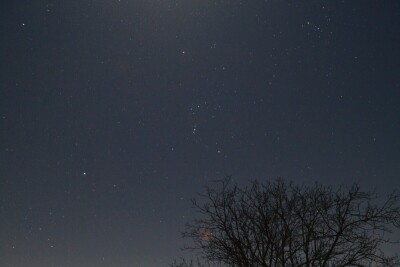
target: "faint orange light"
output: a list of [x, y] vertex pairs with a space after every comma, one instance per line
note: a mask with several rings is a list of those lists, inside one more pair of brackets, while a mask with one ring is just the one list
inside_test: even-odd
[[200, 234], [200, 238], [204, 241], [210, 241], [212, 237], [212, 234], [210, 230], [203, 230]]

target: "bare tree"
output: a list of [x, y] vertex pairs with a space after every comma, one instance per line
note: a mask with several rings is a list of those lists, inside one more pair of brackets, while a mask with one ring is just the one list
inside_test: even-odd
[[174, 267], [223, 267], [225, 266], [223, 263], [219, 262], [211, 261], [204, 259], [197, 258], [195, 259], [191, 258], [190, 260], [184, 259], [186, 258], [181, 258], [180, 260], [176, 260], [169, 266]]
[[[267, 267], [304, 266], [308, 267], [349, 266], [400, 266], [398, 256], [387, 256], [384, 252], [384, 246], [393, 242], [390, 238], [392, 231], [400, 228], [400, 209], [399, 204], [400, 194], [396, 192], [391, 193], [384, 199], [379, 198], [376, 193], [361, 191], [357, 183], [349, 187], [343, 186], [336, 189], [318, 184], [312, 186], [298, 185], [279, 179], [271, 183], [261, 184], [255, 181], [243, 188], [233, 183], [228, 178], [219, 182], [218, 187], [207, 187], [205, 194], [200, 195], [200, 199], [193, 201], [194, 208], [201, 213], [200, 218], [189, 223], [183, 236], [192, 240], [192, 245], [186, 249], [197, 251], [202, 259], [209, 263], [217, 263], [227, 266], [253, 267], [258, 266]], [[183, 262], [172, 266], [193, 266]]]

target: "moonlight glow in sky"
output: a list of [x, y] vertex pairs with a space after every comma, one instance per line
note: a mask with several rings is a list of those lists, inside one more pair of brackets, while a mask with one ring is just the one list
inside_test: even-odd
[[196, 215], [190, 208], [190, 199], [210, 181], [232, 173], [235, 181], [242, 183], [255, 178], [262, 182], [279, 176], [301, 183], [319, 182], [334, 185], [359, 181], [363, 187], [385, 192], [400, 185], [400, 48], [400, 1], [351, 1], [215, 0], [211, 1], [87, 0], [73, 1], [55, 0], [3, 1], [0, 5], [0, 91], [1, 148], [0, 156], [0, 267], [91, 267], [166, 266], [182, 253], [180, 249], [184, 243], [180, 235], [185, 223]]

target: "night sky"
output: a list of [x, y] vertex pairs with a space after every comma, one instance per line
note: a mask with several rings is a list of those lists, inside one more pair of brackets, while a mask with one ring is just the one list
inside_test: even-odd
[[182, 254], [180, 250], [184, 243], [180, 235], [186, 222], [195, 216], [189, 200], [207, 184], [229, 173], [238, 184], [254, 179], [264, 182], [280, 176], [301, 183], [320, 182], [329, 186], [359, 181], [364, 189], [376, 188], [383, 193], [400, 185], [400, 1], [394, 1], [196, 0], [90, 0], [68, 1], [20, 0], [0, 3], [0, 106], [1, 110], [0, 195], [0, 267], [153, 267], [166, 266]]

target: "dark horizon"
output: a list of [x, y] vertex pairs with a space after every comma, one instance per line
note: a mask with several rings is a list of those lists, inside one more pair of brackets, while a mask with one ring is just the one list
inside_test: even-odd
[[253, 178], [263, 182], [280, 176], [298, 183], [318, 182], [328, 185], [349, 184], [357, 180], [366, 191], [375, 188], [383, 194], [400, 187], [400, 48], [400, 1], [240, 1], [179, 0], [163, 1], [132, 0], [36, 1], [4, 1], [1, 6], [1, 144], [0, 210], [0, 265], [7, 267], [45, 267], [166, 266], [183, 253], [179, 249], [185, 244], [180, 235], [185, 223], [196, 215], [190, 207], [190, 199], [211, 181], [230, 174], [240, 185]]

